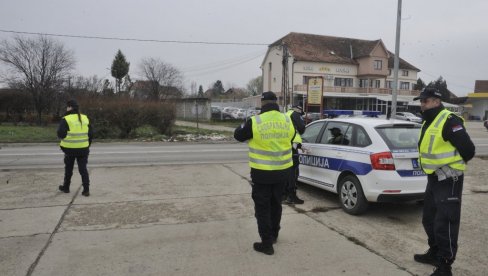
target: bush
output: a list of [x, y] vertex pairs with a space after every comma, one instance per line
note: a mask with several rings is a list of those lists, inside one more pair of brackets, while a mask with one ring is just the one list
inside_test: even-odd
[[146, 102], [128, 98], [100, 97], [101, 98], [80, 99], [81, 111], [89, 117], [95, 131], [95, 138], [127, 138], [135, 136], [134, 131], [139, 127], [146, 125], [150, 125], [156, 128], [162, 134], [170, 134], [175, 117], [174, 105], [155, 102]]
[[11, 122], [15, 123], [24, 121], [26, 116], [27, 111], [33, 109], [32, 97], [29, 93], [24, 91], [12, 89], [0, 89], [0, 110], [4, 115], [1, 119], [2, 122]]

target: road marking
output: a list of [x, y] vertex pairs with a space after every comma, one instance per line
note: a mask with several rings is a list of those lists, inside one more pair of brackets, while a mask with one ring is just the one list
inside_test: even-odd
[[[249, 150], [247, 149], [207, 149], [175, 150], [170, 150], [148, 151], [108, 151], [97, 151], [91, 150], [89, 155], [95, 155], [118, 154], [142, 154], [165, 153], [192, 153], [215, 152], [246, 152]], [[0, 153], [0, 156], [44, 156], [65, 155], [61, 152], [57, 152], [55, 153], [16, 153], [18, 154], [10, 153], [6, 153], [4, 154]]]

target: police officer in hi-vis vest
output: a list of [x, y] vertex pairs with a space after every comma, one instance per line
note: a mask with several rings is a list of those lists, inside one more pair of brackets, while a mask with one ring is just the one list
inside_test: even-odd
[[296, 184], [298, 179], [299, 173], [299, 155], [298, 150], [301, 146], [302, 140], [300, 135], [304, 133], [305, 129], [305, 125], [304, 121], [302, 117], [304, 114], [301, 106], [295, 104], [286, 114], [291, 120], [294, 126], [296, 133], [294, 140], [292, 142], [293, 166], [290, 170], [290, 175], [284, 192], [283, 203], [290, 204], [303, 204], [305, 200], [303, 200], [298, 197], [296, 192], [297, 188]]
[[261, 242], [257, 242], [253, 244], [254, 250], [269, 255], [274, 254], [273, 243], [276, 243], [279, 234], [282, 211], [281, 201], [283, 190], [289, 176], [289, 171], [293, 164], [292, 155], [292, 146], [291, 142], [295, 135], [295, 130], [289, 117], [279, 111], [276, 95], [272, 92], [263, 92], [261, 99], [261, 111], [259, 115], [253, 116], [243, 124], [235, 130], [234, 135], [235, 139], [241, 142], [249, 140], [249, 164], [251, 168], [252, 190], [252, 196], [255, 206], [255, 216], [257, 220], [259, 234], [261, 238]]
[[461, 202], [464, 174], [467, 162], [472, 159], [475, 153], [475, 147], [466, 131], [463, 119], [443, 107], [441, 100], [441, 93], [433, 87], [426, 87], [415, 100], [420, 100], [423, 119], [423, 124], [419, 141], [419, 159], [421, 167], [426, 174], [428, 182], [425, 193], [422, 223], [428, 238], [429, 249], [425, 254], [414, 254], [414, 261], [434, 265], [436, 269], [432, 275], [452, 275], [451, 266], [455, 259], [458, 246], [457, 242], [460, 224]]
[[57, 132], [58, 137], [61, 139], [60, 146], [64, 154], [65, 172], [63, 185], [59, 186], [59, 190], [66, 193], [69, 193], [70, 184], [75, 160], [77, 161], [79, 173], [81, 174], [83, 190], [81, 195], [85, 196], [89, 196], [89, 184], [90, 184], [87, 166], [89, 152], [89, 148], [91, 144], [93, 135], [93, 131], [87, 116], [79, 112], [79, 106], [76, 100], [72, 99], [67, 102], [66, 114], [60, 122]]

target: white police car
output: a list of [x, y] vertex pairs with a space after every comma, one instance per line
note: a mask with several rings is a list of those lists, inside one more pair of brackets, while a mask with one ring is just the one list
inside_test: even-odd
[[352, 118], [328, 119], [319, 120], [307, 125], [305, 132], [302, 136], [303, 142], [299, 158], [300, 166], [299, 181], [333, 192], [338, 194], [343, 210], [350, 214], [360, 214], [366, 211], [369, 202], [383, 202], [423, 200], [427, 179], [419, 165], [417, 144], [421, 125], [416, 123], [400, 120], [390, 120], [374, 118]]

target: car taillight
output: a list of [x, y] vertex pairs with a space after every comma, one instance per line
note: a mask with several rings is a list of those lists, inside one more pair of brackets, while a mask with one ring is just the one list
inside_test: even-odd
[[373, 169], [378, 170], [395, 170], [395, 167], [393, 158], [391, 152], [380, 152], [382, 153], [378, 153], [372, 154], [370, 156], [371, 162]]

